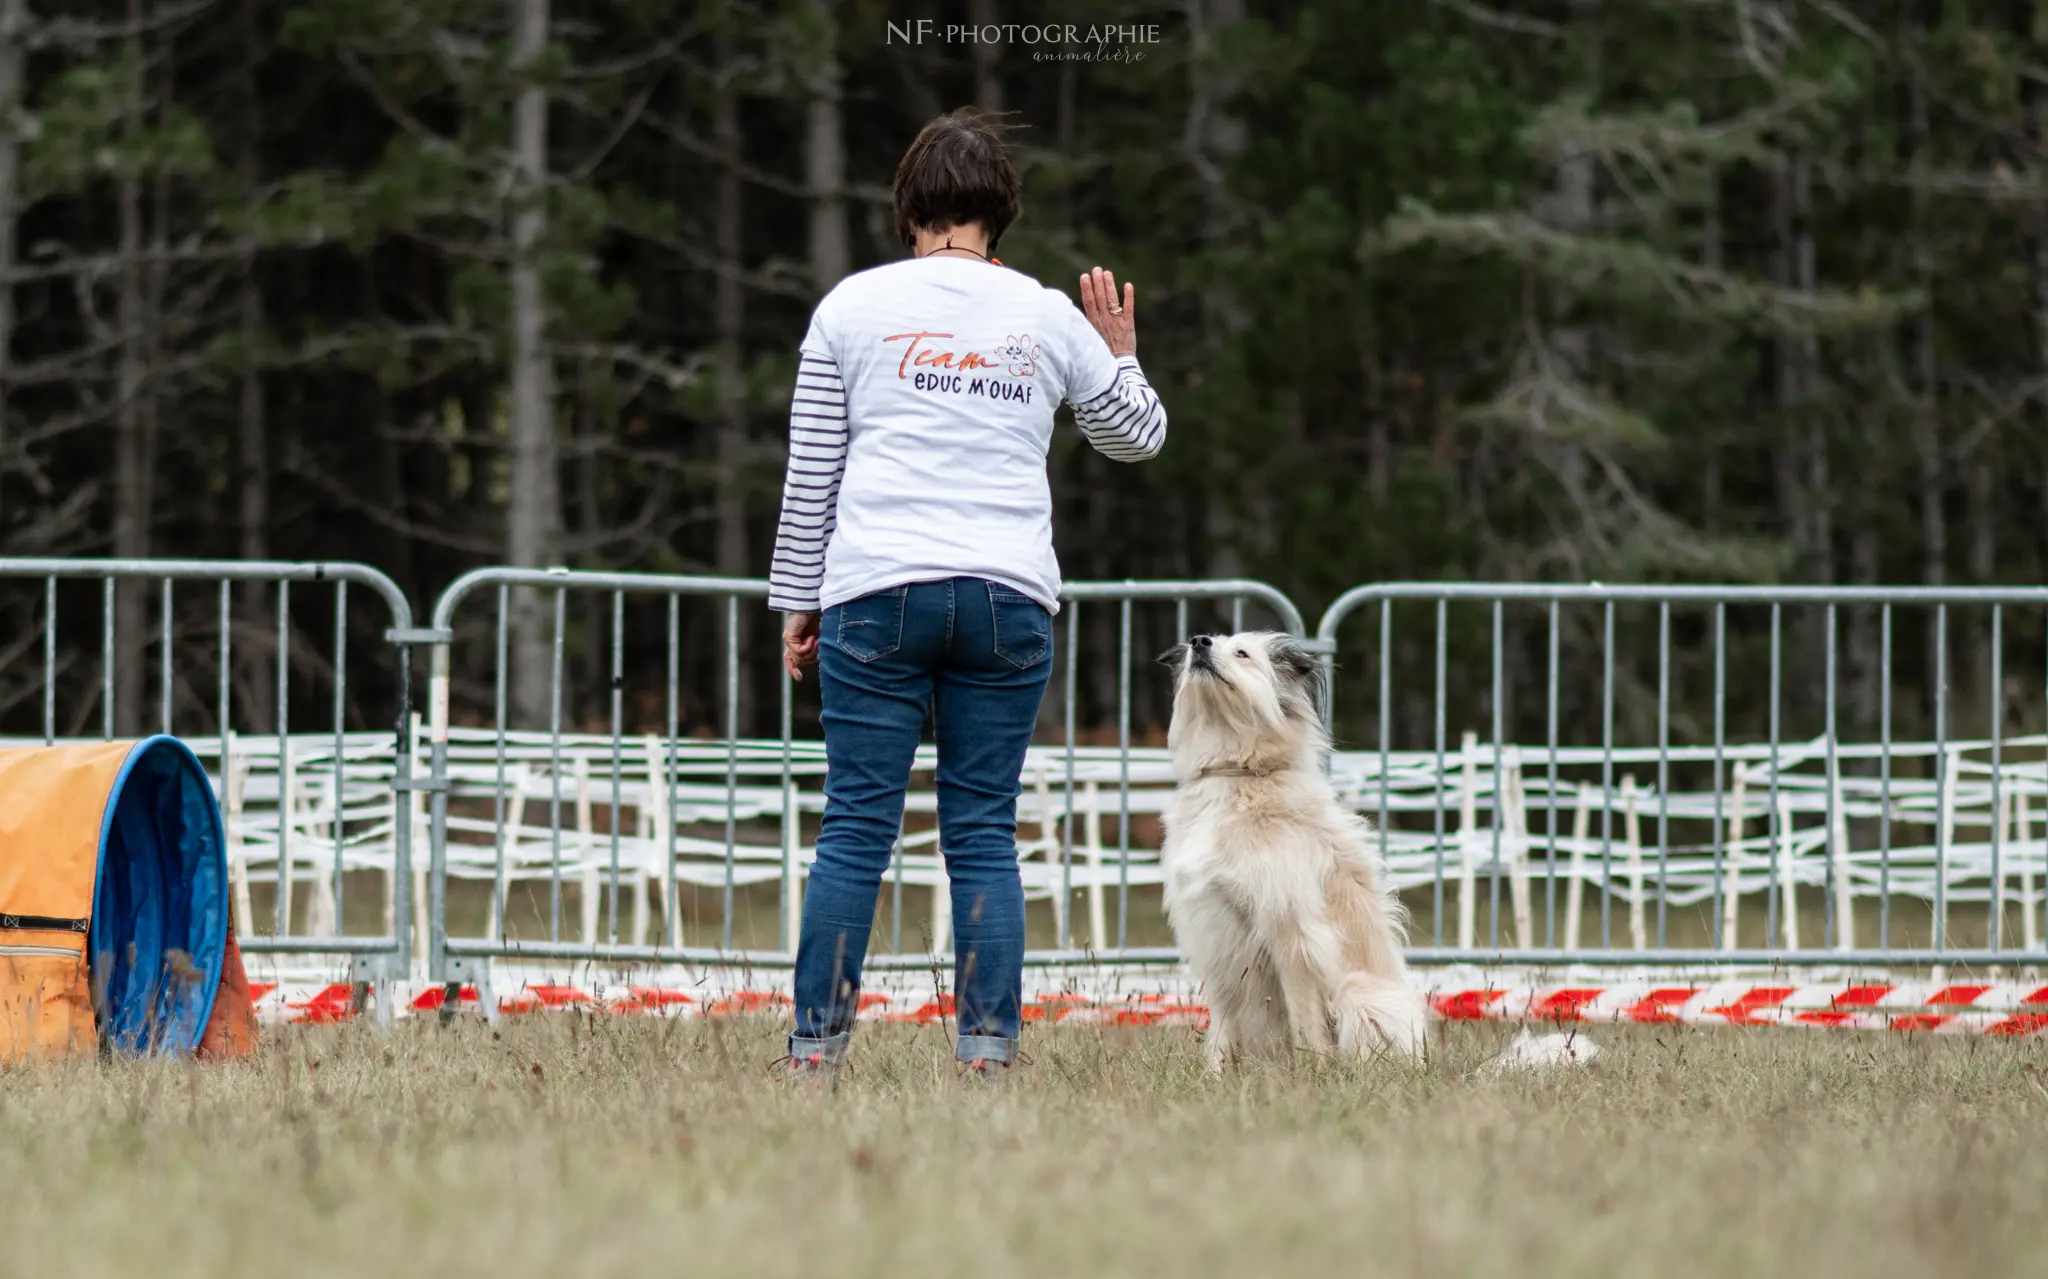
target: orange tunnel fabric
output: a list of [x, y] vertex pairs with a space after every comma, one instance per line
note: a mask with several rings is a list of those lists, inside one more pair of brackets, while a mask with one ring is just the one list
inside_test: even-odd
[[170, 737], [129, 741], [0, 750], [0, 1063], [96, 1050], [103, 1036], [125, 1051], [192, 1051], [204, 1044], [208, 1055], [237, 1055], [253, 1048], [247, 981], [225, 922], [225, 845], [212, 788], [187, 748]]

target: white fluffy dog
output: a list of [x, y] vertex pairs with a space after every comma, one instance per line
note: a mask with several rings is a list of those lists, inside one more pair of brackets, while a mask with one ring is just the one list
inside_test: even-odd
[[1211, 1013], [1205, 1051], [1210, 1070], [1220, 1071], [1235, 1055], [1284, 1053], [1290, 1046], [1328, 1056], [1379, 1051], [1420, 1057], [1424, 1049], [1426, 1014], [1422, 998], [1407, 980], [1402, 948], [1407, 917], [1367, 840], [1369, 825], [1342, 804], [1320, 768], [1327, 737], [1320, 713], [1321, 669], [1315, 657], [1287, 634], [1263, 633], [1197, 637], [1162, 657], [1176, 672], [1169, 746], [1179, 785], [1166, 816], [1164, 851], [1165, 907], [1179, 946], [1203, 986]]

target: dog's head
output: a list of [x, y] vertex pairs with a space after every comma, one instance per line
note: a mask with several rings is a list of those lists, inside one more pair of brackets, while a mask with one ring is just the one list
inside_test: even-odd
[[1197, 636], [1171, 649], [1159, 659], [1175, 671], [1175, 693], [1168, 745], [1183, 772], [1216, 767], [1246, 767], [1263, 771], [1313, 761], [1327, 743], [1321, 715], [1324, 673], [1320, 661], [1298, 640], [1282, 632], [1249, 632], [1227, 636]]

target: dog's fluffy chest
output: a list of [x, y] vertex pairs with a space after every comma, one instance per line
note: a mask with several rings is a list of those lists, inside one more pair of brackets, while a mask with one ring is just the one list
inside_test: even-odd
[[1162, 861], [1169, 910], [1197, 895], [1213, 896], [1244, 914], [1319, 894], [1328, 876], [1337, 868], [1335, 852], [1343, 843], [1315, 797], [1265, 779], [1231, 786], [1207, 785], [1183, 789], [1168, 808]]

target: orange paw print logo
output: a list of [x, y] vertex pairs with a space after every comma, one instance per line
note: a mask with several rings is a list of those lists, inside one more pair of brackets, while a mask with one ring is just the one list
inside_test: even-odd
[[1013, 376], [1028, 377], [1034, 376], [1040, 348], [1032, 342], [1028, 334], [1005, 336], [1004, 344], [994, 349], [995, 356], [1005, 364], [1006, 371]]

